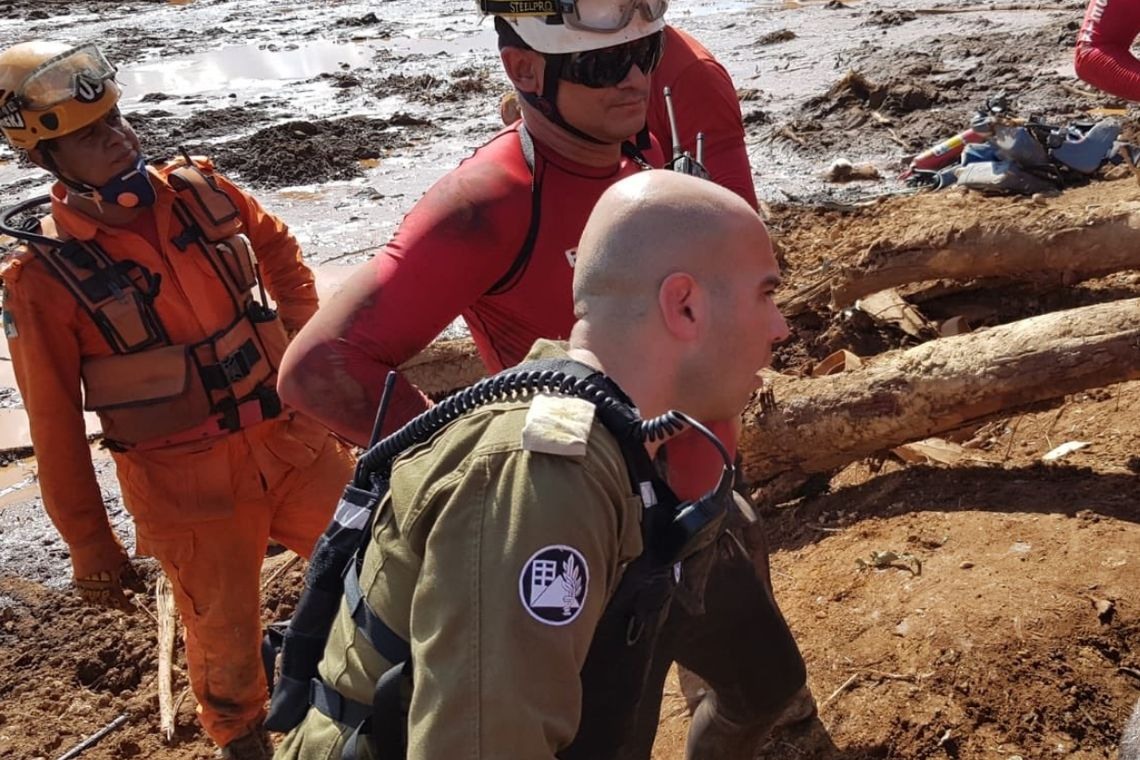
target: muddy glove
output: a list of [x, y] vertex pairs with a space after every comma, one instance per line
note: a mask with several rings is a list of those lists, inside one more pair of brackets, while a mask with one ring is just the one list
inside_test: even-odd
[[88, 604], [120, 609], [130, 611], [134, 609], [124, 590], [124, 586], [134, 589], [141, 584], [140, 578], [131, 563], [127, 561], [117, 569], [110, 571], [100, 571], [74, 581], [81, 598]]

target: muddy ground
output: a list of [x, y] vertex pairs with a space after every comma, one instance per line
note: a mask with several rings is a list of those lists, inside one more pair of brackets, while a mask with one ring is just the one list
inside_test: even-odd
[[[1112, 758], [1121, 723], [1140, 692], [1140, 382], [1092, 390], [993, 420], [967, 434], [976, 444], [954, 465], [906, 465], [890, 456], [858, 462], [813, 484], [811, 494], [767, 508], [776, 594], [801, 644], [834, 750], [823, 750], [818, 736], [790, 730], [773, 737], [762, 758]], [[400, 216], [431, 182], [495, 130], [500, 77], [486, 24], [480, 25], [465, 2], [431, 7], [409, 1], [304, 3], [216, 0], [188, 2], [0, 0], [0, 44], [39, 35], [65, 39], [98, 38], [122, 68], [126, 110], [157, 159], [184, 149], [208, 155], [290, 222], [323, 274], [334, 280], [388, 235]], [[933, 239], [954, 214], [983, 220], [997, 207], [1026, 210], [1024, 228], [1046, 210], [1025, 201], [962, 196], [871, 199], [909, 191], [894, 179], [910, 155], [962, 128], [987, 97], [1006, 91], [1020, 114], [1056, 122], [1123, 105], [1074, 81], [1068, 59], [1084, 3], [973, 3], [968, 0], [796, 2], [674, 0], [672, 21], [700, 37], [724, 61], [740, 90], [758, 190], [767, 203], [791, 291], [806, 287], [859, 256], [873, 241]], [[128, 719], [82, 757], [210, 758], [215, 752], [193, 721], [194, 698], [181, 698], [175, 741], [167, 746], [158, 735], [153, 596], [140, 593], [136, 614], [86, 610], [67, 593], [67, 553], [44, 518], [34, 479], [35, 460], [17, 459], [0, 469], [0, 758], [52, 758], [122, 714]], [[1140, 295], [1140, 277], [1124, 273], [1074, 286], [1046, 282], [992, 283], [920, 300], [922, 313], [935, 322], [962, 315], [977, 329], [1049, 311]], [[794, 316], [793, 337], [777, 354], [780, 371], [802, 374], [839, 347], [869, 356], [918, 342], [898, 328], [817, 303]], [[656, 758], [681, 758], [687, 718], [675, 682], [665, 702]], [[0, 204], [42, 188], [42, 177], [0, 149]], [[294, 604], [301, 570], [295, 567], [266, 588], [266, 619], [285, 616]], [[837, 157], [875, 165], [879, 181], [831, 184], [823, 174]], [[115, 528], [131, 542], [108, 460], [99, 458], [99, 471]], [[856, 560], [888, 549], [920, 561], [862, 570]], [[1049, 465], [1040, 457], [1060, 443], [1077, 440], [1091, 445]], [[1095, 206], [1099, 185], [1053, 201]], [[1117, 182], [1102, 188], [1115, 199], [1140, 198], [1133, 186]], [[175, 670], [175, 695], [186, 693], [184, 674]], [[4, 405], [18, 408], [19, 397], [5, 390]], [[286, 557], [267, 558], [267, 577]], [[1126, 127], [1136, 133], [1135, 114], [1124, 113]]]

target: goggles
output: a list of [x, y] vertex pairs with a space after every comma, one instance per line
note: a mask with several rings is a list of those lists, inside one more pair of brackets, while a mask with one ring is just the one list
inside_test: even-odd
[[93, 102], [101, 97], [103, 92], [102, 83], [114, 77], [116, 70], [94, 44], [89, 44], [68, 51], [41, 64], [26, 77], [15, 92], [23, 107], [34, 110], [45, 110], [69, 100], [77, 100], [84, 103]]
[[646, 75], [650, 74], [660, 62], [664, 48], [664, 34], [660, 31], [645, 37], [612, 47], [567, 54], [560, 73], [560, 79], [592, 88], [605, 88], [615, 86], [624, 80], [635, 65]]
[[620, 31], [630, 24], [636, 13], [640, 12], [647, 22], [657, 21], [665, 15], [669, 5], [668, 0], [480, 0], [480, 7], [485, 13], [510, 16], [555, 16], [560, 18], [562, 24], [569, 28], [588, 32], [607, 33]]

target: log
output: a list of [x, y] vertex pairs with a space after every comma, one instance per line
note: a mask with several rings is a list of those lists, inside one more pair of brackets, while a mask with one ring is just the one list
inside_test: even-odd
[[842, 268], [831, 281], [831, 304], [833, 308], [843, 308], [868, 295], [905, 284], [943, 279], [966, 281], [981, 278], [1031, 279], [1069, 284], [1129, 269], [1140, 269], [1140, 249], [1134, 242], [1140, 226], [1139, 210], [1089, 227], [1074, 227], [1043, 237], [1012, 228], [997, 230], [978, 228], [966, 230], [941, 246], [927, 249], [895, 250], [873, 250], [856, 265]]
[[80, 756], [83, 752], [92, 747], [104, 737], [126, 723], [130, 717], [126, 712], [118, 716], [99, 730], [81, 741], [62, 755], [59, 756], [58, 760], [72, 760]]
[[1087, 389], [1140, 378], [1140, 299], [1130, 299], [1049, 314], [973, 333], [935, 340], [908, 350], [891, 352], [866, 360], [863, 368], [822, 378], [794, 378], [766, 372], [777, 402], [773, 409], [754, 400], [745, 413], [740, 449], [747, 481], [758, 483], [828, 472], [866, 456], [959, 427], [975, 420]]
[[907, 197], [883, 198], [871, 205], [842, 212], [800, 207], [774, 209], [774, 238], [790, 263], [788, 289], [777, 300], [786, 316], [826, 306], [829, 295], [833, 308], [845, 308], [869, 293], [919, 282], [1028, 279], [1067, 284], [1140, 266], [1140, 252], [1133, 243], [1140, 223], [1140, 191], [1129, 176], [1120, 181], [1099, 181], [1047, 198], [993, 197], [951, 190]]
[[158, 693], [160, 717], [160, 728], [167, 744], [173, 740], [175, 729], [175, 713], [172, 690], [172, 668], [177, 625], [177, 613], [171, 585], [165, 574], [159, 573], [155, 591], [158, 626]]

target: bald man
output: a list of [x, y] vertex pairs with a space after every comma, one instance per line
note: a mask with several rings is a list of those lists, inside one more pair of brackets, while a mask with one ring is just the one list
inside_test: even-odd
[[[363, 604], [341, 607], [325, 649], [313, 706], [278, 751], [278, 758], [339, 758], [342, 745], [362, 721], [385, 726], [393, 715], [372, 713], [376, 683], [388, 671], [415, 674], [407, 715], [395, 715], [407, 736], [371, 736], [381, 749], [405, 751], [408, 758], [626, 758], [639, 702], [660, 699], [660, 685], [648, 677], [654, 646], [678, 580], [673, 562], [718, 551], [716, 546], [663, 550], [678, 502], [650, 462], [657, 444], [617, 431], [608, 412], [581, 398], [553, 395], [480, 400], [479, 405], [392, 461], [389, 493], [382, 502], [358, 573]], [[773, 344], [787, 337], [787, 327], [772, 298], [780, 279], [765, 226], [746, 202], [713, 183], [670, 172], [651, 171], [622, 180], [606, 191], [587, 221], [572, 282], [576, 320], [568, 347], [539, 340], [521, 368], [538, 361], [577, 373], [605, 389], [614, 406], [650, 418], [674, 408], [700, 419], [734, 419], [758, 385], [757, 372], [769, 363]], [[726, 470], [710, 518], [715, 536], [730, 492], [731, 470]], [[382, 625], [392, 637], [372, 635]]]

